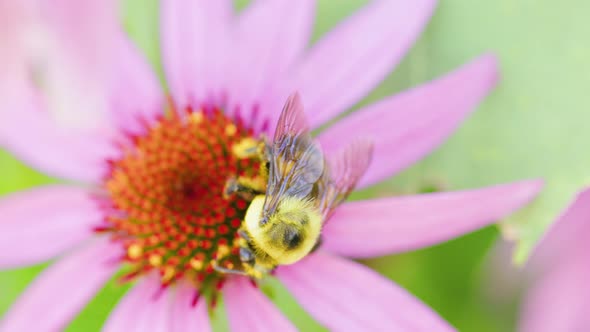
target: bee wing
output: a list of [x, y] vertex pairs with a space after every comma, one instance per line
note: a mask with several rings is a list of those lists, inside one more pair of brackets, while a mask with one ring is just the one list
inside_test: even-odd
[[359, 139], [354, 141], [345, 148], [341, 150], [331, 159], [330, 168], [330, 179], [324, 189], [324, 195], [321, 202], [321, 210], [325, 220], [330, 216], [331, 212], [347, 198], [353, 190], [359, 180], [368, 168], [372, 157], [373, 149], [373, 142], [367, 139]]
[[294, 137], [298, 137], [309, 136], [309, 127], [306, 119], [302, 102], [299, 94], [296, 92], [289, 96], [282, 110], [275, 131], [273, 141], [276, 147], [287, 148], [289, 142], [289, 138]]
[[312, 140], [300, 97], [297, 93], [293, 93], [288, 99], [279, 118], [275, 133], [270, 155], [269, 180], [263, 212], [268, 215], [272, 214], [275, 210], [281, 197], [286, 195], [303, 197], [310, 193], [314, 184], [320, 177], [324, 169], [324, 158], [320, 147]]

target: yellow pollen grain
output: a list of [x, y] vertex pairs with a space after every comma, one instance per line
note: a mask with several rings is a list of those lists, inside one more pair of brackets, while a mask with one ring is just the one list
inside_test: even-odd
[[153, 266], [157, 267], [161, 265], [162, 261], [162, 257], [159, 255], [157, 255], [153, 254], [155, 255], [150, 255], [149, 259], [149, 263]]
[[162, 275], [162, 280], [163, 282], [167, 282], [171, 280], [173, 278], [176, 273], [175, 269], [171, 266], [167, 266], [166, 268], [165, 266], [163, 277]]
[[189, 118], [192, 123], [198, 124], [202, 122], [204, 117], [204, 116], [201, 111], [192, 113], [191, 114]]
[[203, 261], [195, 258], [194, 258], [190, 260], [190, 264], [192, 268], [199, 271], [202, 270], [203, 266]]
[[237, 132], [237, 127], [233, 124], [229, 123], [231, 124], [226, 125], [225, 130], [225, 134], [228, 136], [234, 136]]
[[226, 257], [230, 252], [230, 250], [228, 246], [226, 245], [219, 245], [217, 251], [217, 256], [218, 260], [220, 258]]
[[142, 255], [143, 251], [143, 248], [138, 244], [131, 244], [133, 245], [129, 246], [127, 251], [128, 253], [129, 258], [133, 259], [137, 259], [138, 258]]

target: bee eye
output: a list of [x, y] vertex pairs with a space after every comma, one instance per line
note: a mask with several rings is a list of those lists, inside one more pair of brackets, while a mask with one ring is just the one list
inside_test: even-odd
[[301, 239], [301, 235], [297, 230], [291, 229], [287, 229], [284, 234], [283, 237], [283, 244], [289, 249], [293, 249], [297, 247], [301, 242], [302, 238]]

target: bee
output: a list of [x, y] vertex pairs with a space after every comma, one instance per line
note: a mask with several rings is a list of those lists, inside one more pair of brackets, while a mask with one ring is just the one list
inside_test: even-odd
[[268, 143], [264, 138], [257, 142], [252, 140], [239, 143], [234, 153], [241, 158], [256, 156], [261, 163], [260, 174], [254, 178], [231, 179], [226, 186], [225, 195], [239, 194], [253, 197], [239, 230], [239, 254], [240, 264], [231, 264], [235, 267], [230, 269], [214, 263], [215, 269], [221, 272], [240, 274], [258, 279], [271, 272], [279, 265], [293, 264], [306, 256], [320, 244], [322, 227], [330, 217], [335, 208], [347, 198], [369, 165], [372, 155], [372, 143], [365, 139], [358, 139], [330, 158], [326, 157], [319, 144], [312, 139], [299, 95], [295, 93], [288, 98], [279, 118], [272, 143]]

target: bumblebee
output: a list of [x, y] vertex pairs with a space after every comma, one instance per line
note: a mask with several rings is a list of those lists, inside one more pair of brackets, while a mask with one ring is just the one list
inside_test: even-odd
[[372, 144], [369, 140], [358, 139], [332, 157], [326, 157], [318, 143], [312, 139], [299, 95], [295, 93], [289, 97], [278, 120], [272, 143], [263, 138], [258, 141], [247, 139], [235, 146], [234, 153], [240, 158], [249, 158], [255, 156], [261, 163], [260, 174], [253, 178], [242, 178], [228, 180], [224, 195], [238, 194], [253, 197], [239, 231], [239, 264], [230, 269], [214, 264], [215, 269], [224, 273], [237, 273], [258, 279], [273, 271], [277, 266], [292, 264], [302, 259], [319, 245], [322, 226], [329, 218], [334, 209], [346, 199], [368, 167], [372, 154]]

